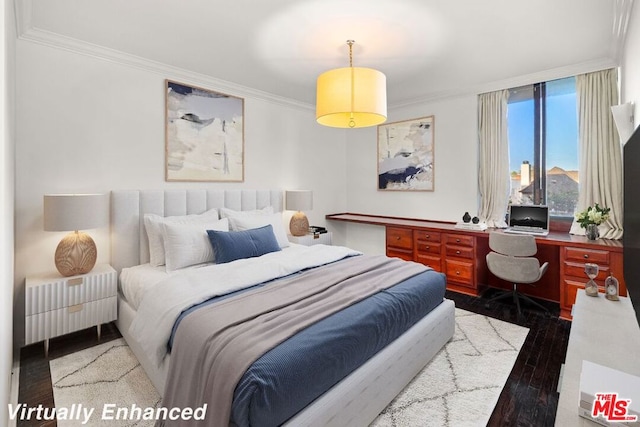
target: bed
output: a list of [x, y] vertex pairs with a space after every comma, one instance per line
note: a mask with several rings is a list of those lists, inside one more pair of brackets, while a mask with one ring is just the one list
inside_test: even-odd
[[[368, 425], [428, 362], [454, 334], [454, 307], [452, 302], [440, 297], [426, 315], [409, 323], [408, 329], [396, 333], [370, 357], [348, 374], [286, 418], [285, 425]], [[283, 192], [279, 190], [194, 190], [113, 191], [111, 201], [112, 265], [123, 274], [126, 282], [136, 282], [136, 269], [146, 270], [142, 277], [155, 283], [167, 283], [181, 278], [167, 279], [166, 269], [148, 267], [154, 248], [150, 248], [144, 222], [145, 214], [154, 214], [162, 217], [203, 213], [215, 208], [224, 208], [244, 212], [271, 208], [276, 214], [283, 209]], [[139, 285], [134, 292], [121, 290], [119, 294], [117, 326], [160, 394], [164, 394], [172, 357], [178, 360], [179, 352], [160, 358], [144, 339], [138, 324], [147, 316], [159, 316], [153, 322], [174, 324], [174, 318], [162, 314], [143, 298], [145, 285]], [[347, 248], [318, 249], [310, 256], [317, 265], [303, 269], [304, 273], [284, 274], [288, 277], [324, 269], [336, 270], [333, 265], [360, 264], [362, 257]], [[310, 248], [293, 247], [259, 257], [264, 260], [277, 259], [281, 267], [281, 257], [293, 260], [303, 259]], [[170, 274], [177, 276], [185, 274], [195, 277], [210, 277], [207, 268], [182, 268], [179, 264]], [[444, 280], [439, 273], [425, 272], [418, 275], [408, 272], [408, 276], [433, 275], [432, 281]], [[420, 288], [408, 279], [399, 280], [406, 287]], [[266, 280], [261, 281], [268, 283], [280, 283], [283, 279]], [[188, 315], [179, 324], [186, 323], [195, 316]], [[355, 306], [373, 298], [362, 298]], [[232, 414], [243, 411], [232, 406]], [[327, 257], [323, 262], [316, 261], [318, 256]], [[226, 298], [221, 295], [214, 295], [214, 300]], [[375, 262], [380, 264], [390, 262], [382, 259]], [[231, 290], [240, 293], [247, 292], [243, 290]], [[170, 340], [181, 339], [171, 336]]]

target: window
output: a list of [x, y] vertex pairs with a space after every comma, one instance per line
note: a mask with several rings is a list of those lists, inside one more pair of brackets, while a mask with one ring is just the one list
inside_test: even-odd
[[551, 216], [557, 219], [573, 217], [578, 198], [579, 175], [578, 170], [578, 136], [575, 77], [562, 79], [515, 88], [510, 90], [508, 105], [508, 129], [511, 181], [510, 204], [525, 204], [548, 205]]

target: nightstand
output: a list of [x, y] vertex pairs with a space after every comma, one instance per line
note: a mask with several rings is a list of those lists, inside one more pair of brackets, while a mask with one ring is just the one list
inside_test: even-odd
[[25, 346], [34, 343], [45, 340], [45, 356], [48, 356], [49, 339], [97, 325], [98, 340], [100, 338], [101, 324], [111, 322], [117, 318], [117, 273], [109, 264], [99, 264], [89, 273], [77, 276], [63, 277], [58, 274], [53, 274], [27, 277], [25, 287]]
[[296, 236], [288, 235], [288, 240], [293, 243], [309, 246], [319, 244], [332, 245], [332, 235], [331, 231], [326, 233], [318, 234], [309, 234], [302, 236]]

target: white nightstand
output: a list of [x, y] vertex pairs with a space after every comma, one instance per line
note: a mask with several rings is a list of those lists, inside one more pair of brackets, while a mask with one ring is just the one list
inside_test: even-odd
[[99, 264], [89, 273], [82, 275], [67, 277], [63, 277], [58, 274], [53, 274], [27, 277], [25, 289], [25, 345], [45, 340], [45, 355], [48, 355], [49, 339], [72, 332], [95, 326], [97, 326], [98, 339], [100, 338], [101, 324], [111, 322], [117, 318], [117, 273], [109, 264]]
[[332, 235], [331, 231], [326, 233], [319, 234], [315, 235], [313, 234], [309, 234], [302, 236], [297, 236], [287, 235], [290, 242], [303, 245], [309, 246], [319, 244], [331, 245], [332, 239]]

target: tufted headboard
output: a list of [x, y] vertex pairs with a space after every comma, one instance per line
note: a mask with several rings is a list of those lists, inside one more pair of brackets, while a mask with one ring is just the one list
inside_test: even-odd
[[148, 241], [144, 227], [143, 218], [146, 213], [168, 216], [194, 214], [198, 214], [210, 209], [223, 207], [238, 210], [252, 210], [272, 206], [275, 212], [281, 212], [283, 208], [283, 190], [218, 190], [196, 189], [182, 189], [180, 190], [119, 190], [111, 192], [111, 265], [119, 272], [124, 268], [149, 262]]

